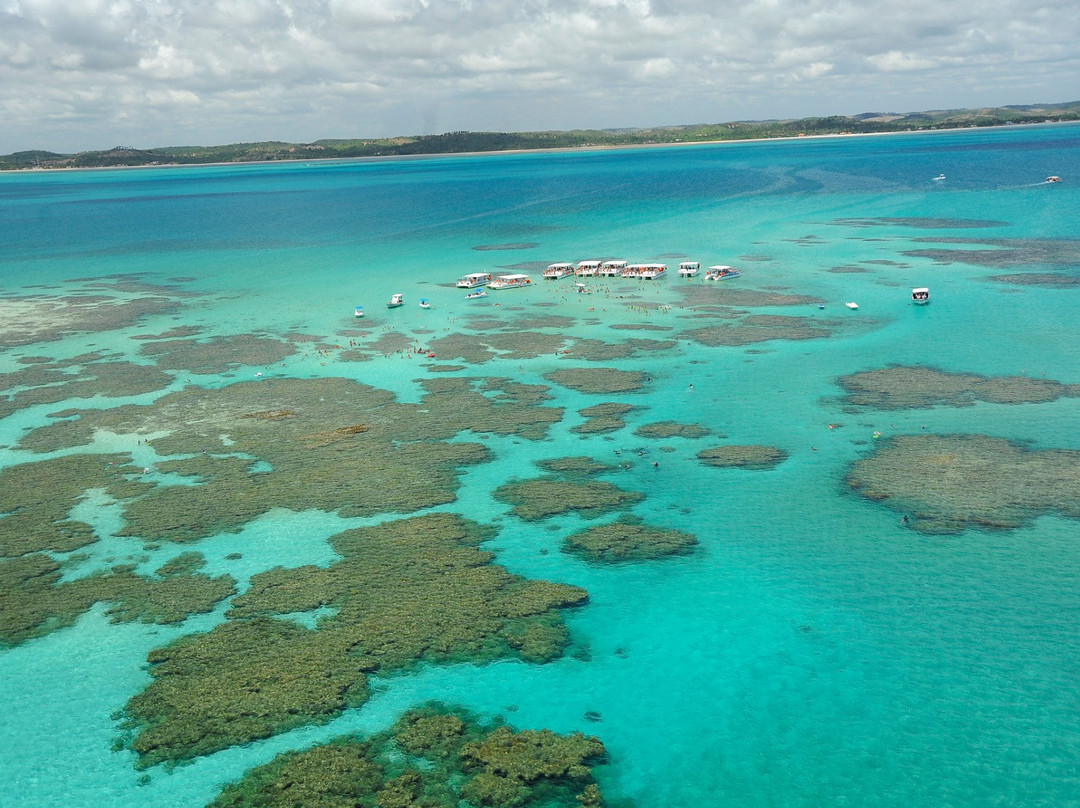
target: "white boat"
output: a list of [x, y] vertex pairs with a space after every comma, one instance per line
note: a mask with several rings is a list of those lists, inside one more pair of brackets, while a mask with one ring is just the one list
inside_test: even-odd
[[497, 276], [491, 283], [488, 284], [489, 288], [497, 290], [524, 287], [531, 285], [531, 279], [528, 275], [522, 274], [509, 274]]
[[602, 266], [602, 262], [598, 260], [582, 260], [576, 266], [575, 275], [589, 277], [598, 275]]
[[598, 273], [602, 277], [616, 277], [620, 276], [627, 266], [626, 260], [609, 260], [602, 263]]
[[362, 306], [355, 306], [354, 315], [357, 318], [364, 318], [364, 311]]
[[678, 271], [678, 275], [683, 278], [690, 278], [695, 277], [700, 269], [700, 262], [681, 262]]
[[918, 305], [924, 305], [930, 303], [930, 298], [929, 289], [925, 287], [920, 288], [913, 288], [911, 296], [912, 302]]
[[590, 290], [587, 288], [585, 283], [579, 283], [581, 282], [575, 284], [575, 287], [578, 294], [591, 294]]
[[1045, 181], [1048, 183], [1056, 183], [1061, 182], [1061, 177], [1054, 175], [1052, 175], [1047, 177]]
[[846, 302], [845, 305], [847, 308], [852, 309], [854, 310], [859, 308], [858, 304], [855, 302]]
[[470, 273], [460, 278], [456, 284], [458, 288], [473, 288], [486, 285], [492, 281], [492, 273]]
[[946, 179], [946, 175], [942, 174], [939, 174], [932, 179], [935, 181], [943, 181]]
[[431, 303], [425, 298], [421, 298], [418, 305], [422, 308], [427, 309], [431, 308]]
[[574, 264], [570, 263], [555, 263], [550, 265], [543, 271], [542, 276], [545, 280], [555, 280], [564, 278], [574, 274], [575, 270]]
[[724, 280], [737, 277], [742, 273], [737, 269], [727, 265], [714, 265], [707, 268], [705, 276], [705, 280], [709, 281]]
[[482, 298], [487, 296], [487, 292], [481, 288], [480, 290], [470, 293], [465, 296], [465, 300]]
[[667, 269], [666, 265], [660, 264], [632, 264], [626, 266], [621, 273], [621, 277], [626, 278], [631, 278], [653, 280], [663, 276]]
[[394, 308], [402, 306], [404, 303], [404, 295], [399, 293], [395, 293], [388, 302], [387, 305], [388, 308]]

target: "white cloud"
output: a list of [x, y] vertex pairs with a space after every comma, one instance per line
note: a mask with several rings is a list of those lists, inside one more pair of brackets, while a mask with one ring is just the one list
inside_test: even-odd
[[4, 114], [0, 152], [36, 147], [73, 150], [133, 141], [148, 146], [172, 143], [406, 134], [455, 129], [526, 129], [621, 126], [955, 106], [1080, 99], [1080, 65], [1074, 44], [1080, 36], [1080, 4], [1064, 0], [908, 0], [540, 0], [28, 0], [0, 0], [0, 109]]

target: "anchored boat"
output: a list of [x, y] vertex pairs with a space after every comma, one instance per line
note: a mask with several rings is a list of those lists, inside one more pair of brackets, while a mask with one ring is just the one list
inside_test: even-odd
[[492, 282], [488, 284], [489, 288], [497, 290], [524, 287], [531, 285], [531, 279], [528, 275], [522, 274], [509, 274], [497, 276]]
[[705, 275], [705, 280], [709, 281], [724, 280], [736, 277], [741, 274], [739, 270], [727, 265], [715, 265], [708, 268]]
[[574, 274], [575, 270], [574, 264], [570, 263], [555, 263], [550, 265], [543, 271], [542, 276], [545, 280], [556, 280], [564, 278]]
[[404, 295], [400, 293], [395, 293], [387, 303], [387, 308], [394, 308], [402, 306], [404, 303]]
[[930, 303], [930, 296], [929, 289], [925, 287], [920, 288], [913, 288], [911, 296], [912, 302], [918, 305], [924, 305]]
[[460, 278], [456, 284], [458, 288], [473, 288], [485, 285], [491, 282], [492, 278], [492, 273], [470, 273]]

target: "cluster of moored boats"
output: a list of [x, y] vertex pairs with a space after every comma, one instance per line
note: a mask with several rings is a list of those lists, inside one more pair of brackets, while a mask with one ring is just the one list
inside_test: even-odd
[[[542, 275], [546, 280], [556, 280], [570, 276], [583, 277], [613, 277], [651, 279], [662, 277], [668, 271], [665, 264], [631, 264], [625, 261], [590, 261], [576, 263], [558, 263], [549, 265]], [[465, 299], [477, 299], [488, 296], [485, 288], [502, 289], [530, 286], [532, 281], [528, 275], [519, 273], [496, 275], [489, 273], [480, 272], [468, 274], [460, 278], [455, 285], [459, 288], [472, 290]], [[727, 265], [715, 265], [707, 267], [704, 277], [706, 281], [721, 280], [737, 277], [741, 274], [739, 270]], [[680, 264], [677, 274], [683, 278], [694, 278], [701, 269], [700, 263], [687, 261]], [[911, 300], [916, 305], [927, 305], [930, 300], [929, 288], [924, 287], [912, 289]], [[404, 306], [404, 294], [396, 293], [387, 303], [388, 309]], [[355, 317], [362, 318], [364, 314], [363, 306], [355, 306]], [[431, 308], [430, 302], [425, 298], [420, 298], [420, 308]], [[844, 305], [850, 309], [858, 309], [858, 303], [848, 302]], [[583, 283], [577, 283], [578, 291], [584, 293], [588, 291]], [[824, 308], [824, 304], [819, 303], [819, 308]]]
[[[624, 278], [631, 279], [654, 280], [665, 276], [668, 270], [667, 265], [660, 263], [632, 263], [622, 260], [586, 260], [575, 263], [555, 263], [548, 266], [542, 273], [543, 280], [557, 280], [572, 276], [577, 277]], [[456, 284], [458, 288], [473, 289], [485, 286], [495, 290], [529, 286], [532, 282], [530, 276], [521, 273], [497, 275], [479, 272], [468, 274], [460, 278]], [[741, 274], [739, 270], [727, 265], [714, 265], [705, 270], [705, 280], [721, 280], [736, 277]], [[694, 278], [701, 270], [701, 263], [688, 261], [680, 263], [677, 273], [681, 278]]]

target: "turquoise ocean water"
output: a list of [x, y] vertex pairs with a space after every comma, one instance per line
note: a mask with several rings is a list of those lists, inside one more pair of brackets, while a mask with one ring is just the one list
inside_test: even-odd
[[[379, 680], [374, 699], [325, 726], [302, 729], [144, 777], [127, 751], [113, 751], [117, 710], [150, 680], [143, 667], [149, 650], [222, 621], [226, 605], [172, 627], [109, 623], [100, 604], [71, 627], [0, 651], [0, 806], [201, 807], [252, 765], [346, 732], [382, 730], [410, 706], [436, 697], [526, 727], [596, 733], [609, 749], [610, 764], [597, 771], [606, 796], [645, 808], [855, 806], [1080, 806], [1080, 524], [1051, 514], [1018, 529], [929, 536], [903, 527], [895, 512], [849, 494], [843, 480], [852, 463], [873, 449], [873, 434], [977, 433], [1023, 441], [1035, 448], [1080, 449], [1080, 401], [849, 413], [839, 404], [838, 376], [899, 363], [990, 375], [1026, 374], [1080, 384], [1080, 288], [995, 282], [990, 276], [1025, 272], [1080, 276], [1080, 125], [1023, 128], [589, 152], [444, 157], [429, 159], [0, 175], [0, 308], [25, 295], [64, 296], [109, 280], [108, 293], [126, 299], [149, 293], [116, 277], [196, 293], [129, 326], [2, 348], [0, 372], [14, 372], [26, 356], [66, 359], [93, 351], [146, 363], [138, 336], [192, 325], [201, 335], [304, 334], [343, 343], [362, 304], [368, 331], [389, 327], [425, 341], [478, 313], [506, 318], [569, 314], [568, 335], [616, 342], [631, 337], [665, 338], [696, 325], [679, 288], [705, 281], [612, 282], [606, 292], [576, 297], [570, 280], [541, 284], [536, 265], [593, 258], [665, 260], [671, 277], [681, 258], [739, 266], [738, 288], [814, 296], [826, 304], [755, 310], [844, 322], [830, 338], [713, 348], [684, 340], [670, 350], [593, 364], [649, 373], [646, 390], [623, 397], [550, 389], [567, 414], [543, 441], [491, 437], [497, 461], [467, 470], [452, 511], [500, 528], [490, 547], [513, 573], [583, 586], [591, 601], [567, 617], [575, 640], [590, 653], [539, 666], [516, 662], [438, 667]], [[586, 453], [608, 463], [643, 446], [651, 454], [610, 480], [648, 495], [635, 511], [647, 521], [693, 532], [699, 551], [676, 559], [599, 568], [559, 552], [560, 539], [586, 523], [570, 515], [535, 524], [517, 521], [490, 493], [508, 478], [537, 476], [534, 460]], [[153, 551], [148, 570], [184, 550], [199, 549], [212, 571], [246, 578], [266, 568], [330, 562], [327, 536], [363, 522], [325, 513], [280, 511], [257, 519], [241, 532]], [[417, 401], [427, 365], [395, 354], [364, 362], [336, 361], [301, 343], [299, 352], [272, 366], [246, 365], [220, 376], [177, 371], [173, 391], [190, 382], [210, 387], [257, 378], [347, 376]], [[39, 459], [15, 443], [64, 407], [112, 407], [130, 399], [103, 396], [25, 407], [0, 420], [0, 468]], [[790, 457], [769, 471], [707, 469], [693, 455], [721, 442], [778, 446]], [[533, 271], [534, 286], [467, 303], [451, 282], [464, 273], [501, 267]], [[117, 537], [119, 514], [89, 497], [78, 513], [99, 531], [91, 560], [138, 555], [142, 543]], [[545, 355], [469, 366], [456, 375], [510, 376], [535, 384], [573, 357]], [[626, 429], [603, 436], [578, 436], [579, 409], [609, 399], [634, 403]], [[710, 438], [652, 440], [632, 435], [635, 427], [665, 419], [708, 426]], [[999, 265], [907, 253], [942, 249], [1009, 250]], [[159, 458], [127, 436], [99, 435], [91, 451], [125, 450], [150, 465]], [[910, 288], [930, 286], [932, 305], [911, 307]], [[622, 324], [670, 327], [668, 332], [612, 330]], [[409, 305], [389, 312], [383, 303], [396, 291]]]

